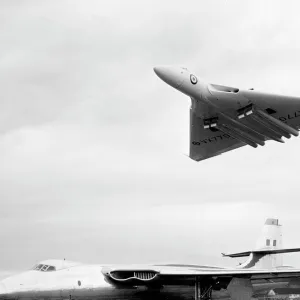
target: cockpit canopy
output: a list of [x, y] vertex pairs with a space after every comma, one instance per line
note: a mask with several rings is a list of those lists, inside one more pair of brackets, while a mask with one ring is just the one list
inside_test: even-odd
[[48, 265], [44, 264], [38, 264], [36, 265], [31, 269], [34, 270], [45, 272], [56, 271], [56, 270], [55, 266]]
[[33, 270], [44, 272], [58, 271], [63, 269], [67, 269], [81, 264], [78, 262], [71, 261], [65, 260], [49, 259], [51, 260], [46, 260], [42, 261], [35, 265], [34, 266], [32, 269]]

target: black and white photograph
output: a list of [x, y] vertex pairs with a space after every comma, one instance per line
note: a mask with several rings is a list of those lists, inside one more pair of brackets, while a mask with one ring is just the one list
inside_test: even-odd
[[300, 167], [300, 1], [270, 0], [0, 0], [0, 300], [300, 300], [300, 215], [298, 171]]

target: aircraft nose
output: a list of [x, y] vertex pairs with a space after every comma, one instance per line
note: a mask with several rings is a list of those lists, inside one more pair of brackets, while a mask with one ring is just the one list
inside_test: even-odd
[[184, 71], [183, 69], [179, 67], [167, 66], [156, 66], [158, 67], [154, 67], [154, 71], [158, 77], [168, 84], [175, 88], [178, 88], [183, 83], [184, 79]]

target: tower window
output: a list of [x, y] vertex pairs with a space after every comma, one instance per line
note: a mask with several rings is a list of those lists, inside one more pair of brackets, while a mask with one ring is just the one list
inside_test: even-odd
[[266, 242], [266, 246], [270, 246], [270, 239], [267, 239]]
[[273, 246], [276, 246], [276, 240], [273, 240]]

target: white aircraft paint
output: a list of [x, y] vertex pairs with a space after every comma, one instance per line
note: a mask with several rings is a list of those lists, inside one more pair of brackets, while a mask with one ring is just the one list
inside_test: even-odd
[[[45, 260], [36, 265], [32, 269], [5, 279], [0, 282], [0, 299], [80, 299], [84, 298], [111, 299], [139, 299], [154, 298], [183, 299], [193, 296], [195, 279], [200, 277], [201, 281], [196, 281], [195, 297], [198, 299], [207, 290], [205, 299], [210, 299], [212, 289], [216, 298], [224, 297], [224, 292], [217, 292], [222, 288], [227, 289], [231, 297], [238, 299], [243, 292], [248, 298], [258, 291], [268, 292], [272, 286], [287, 286], [291, 278], [296, 278], [300, 276], [300, 270], [284, 267], [280, 264], [276, 265], [279, 269], [273, 266], [269, 269], [254, 268], [257, 261], [266, 256], [273, 257], [282, 253], [299, 251], [300, 249], [283, 249], [278, 247], [282, 242], [282, 237], [277, 219], [268, 219], [265, 224], [256, 250], [224, 255], [232, 257], [241, 257], [250, 255], [250, 261], [254, 259], [255, 264], [248, 263], [236, 268], [228, 268], [181, 264], [173, 265], [130, 265], [126, 266], [96, 265], [90, 265], [64, 260]], [[263, 279], [272, 278], [273, 284], [267, 283]], [[237, 278], [246, 276], [244, 281]], [[239, 289], [232, 288], [239, 284]], [[260, 255], [258, 260], [255, 255]]]

